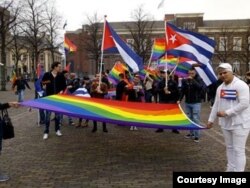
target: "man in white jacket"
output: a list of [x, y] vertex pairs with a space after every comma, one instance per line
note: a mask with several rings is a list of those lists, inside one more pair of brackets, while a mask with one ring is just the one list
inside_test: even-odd
[[212, 127], [215, 120], [218, 116], [218, 122], [222, 129], [225, 141], [226, 146], [227, 162], [227, 167], [226, 171], [235, 171], [239, 172], [245, 170], [246, 163], [246, 159], [245, 148], [247, 139], [249, 134], [250, 126], [250, 118], [249, 95], [249, 88], [247, 84], [243, 81], [233, 75], [232, 66], [228, 63], [221, 63], [217, 69], [218, 73], [221, 78], [223, 82], [218, 88], [216, 92], [215, 102], [214, 104], [208, 120], [207, 127], [210, 128]]

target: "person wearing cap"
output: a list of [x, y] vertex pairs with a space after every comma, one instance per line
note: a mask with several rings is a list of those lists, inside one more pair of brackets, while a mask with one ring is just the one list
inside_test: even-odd
[[233, 73], [232, 66], [228, 63], [221, 63], [217, 68], [218, 73], [223, 82], [218, 88], [216, 94], [215, 101], [208, 120], [207, 124], [207, 128], [211, 128], [213, 125], [216, 118], [218, 118], [218, 123], [222, 130], [224, 137], [226, 147], [227, 165], [226, 171], [240, 172], [245, 170], [246, 162], [246, 155], [245, 151], [246, 143], [249, 133], [250, 127], [250, 121], [249, 92], [249, 88], [247, 84], [243, 81], [236, 77]]

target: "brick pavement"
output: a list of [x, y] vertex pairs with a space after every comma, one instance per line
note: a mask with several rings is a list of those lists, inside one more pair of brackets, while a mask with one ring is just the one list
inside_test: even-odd
[[[37, 126], [37, 111], [33, 109], [30, 113], [27, 108], [9, 109], [15, 126], [16, 138], [4, 141], [2, 154], [0, 157], [0, 169], [9, 174], [11, 178], [9, 181], [0, 183], [0, 188], [93, 188], [108, 188], [112, 187], [117, 188], [161, 188], [172, 187], [172, 175], [173, 171], [224, 171], [225, 167], [225, 148], [222, 135], [220, 129], [216, 127], [210, 130], [206, 130], [202, 131], [202, 136], [199, 144], [183, 137], [188, 131], [183, 131], [179, 134], [174, 134], [169, 130], [165, 130], [164, 133], [155, 133], [153, 129], [149, 129], [141, 128], [137, 131], [129, 131], [129, 127], [124, 127], [112, 125], [108, 125], [109, 133], [102, 133], [101, 128], [95, 133], [91, 133], [92, 123], [90, 121], [90, 127], [77, 129], [72, 126], [68, 126], [65, 121], [62, 130], [63, 136], [60, 138], [55, 136], [53, 122], [51, 128], [51, 132], [48, 140], [44, 141], [42, 138], [43, 132], [43, 127]], [[10, 91], [0, 91], [0, 101], [3, 102], [16, 100], [16, 96]], [[206, 120], [210, 110], [208, 104], [204, 104], [202, 110], [202, 121]], [[247, 171], [250, 171], [250, 139], [248, 139], [247, 148]], [[25, 92], [25, 99], [31, 99], [34, 95], [34, 90]]]

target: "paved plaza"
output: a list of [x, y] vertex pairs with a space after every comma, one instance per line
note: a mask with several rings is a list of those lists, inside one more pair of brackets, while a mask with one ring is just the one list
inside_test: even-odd
[[[174, 134], [170, 130], [166, 130], [162, 133], [155, 133], [155, 129], [151, 129], [141, 128], [137, 131], [130, 131], [128, 127], [119, 126], [108, 124], [107, 126], [109, 133], [103, 133], [100, 125], [96, 133], [91, 133], [92, 125], [92, 121], [89, 122], [90, 126], [87, 128], [77, 128], [67, 125], [67, 117], [65, 117], [62, 129], [63, 137], [56, 137], [54, 130], [54, 122], [52, 122], [50, 129], [49, 139], [45, 141], [42, 139], [43, 135], [43, 126], [37, 126], [37, 110], [34, 109], [30, 111], [25, 106], [18, 109], [9, 109], [15, 128], [15, 138], [10, 140], [4, 140], [2, 154], [0, 157], [0, 168], [2, 172], [6, 173], [10, 176], [10, 180], [6, 182], [0, 182], [0, 188], [111, 188], [172, 188], [172, 181], [173, 171], [224, 171], [226, 166], [225, 147], [223, 137], [219, 127], [217, 126], [209, 130], [203, 130], [201, 138], [199, 143], [195, 143], [193, 140], [184, 138], [188, 131], [181, 131], [180, 134]], [[0, 91], [0, 102], [14, 101], [17, 97], [10, 89], [10, 84], [7, 85], [8, 91]], [[204, 103], [202, 109], [202, 121], [206, 122], [210, 109], [208, 103]], [[247, 148], [247, 166], [246, 170], [250, 172], [250, 139], [248, 139]], [[34, 98], [34, 89], [25, 91], [25, 100]]]

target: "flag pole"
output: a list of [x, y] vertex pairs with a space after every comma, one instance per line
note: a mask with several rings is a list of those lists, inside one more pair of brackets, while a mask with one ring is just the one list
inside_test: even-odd
[[[153, 54], [153, 50], [155, 42], [155, 38], [154, 41], [154, 42], [151, 49], [151, 53], [150, 57], [147, 68], [148, 70], [151, 64]], [[144, 78], [143, 83], [145, 82], [147, 77], [147, 72]]]
[[[66, 30], [67, 22], [66, 20], [63, 26], [64, 36], [64, 40], [63, 38], [65, 44], [65, 38]], [[64, 59], [63, 66], [65, 69], [66, 65], [66, 51], [64, 46], [64, 54], [65, 58]]]
[[153, 50], [155, 43], [155, 38], [153, 44], [154, 45], [152, 45], [150, 58], [148, 64], [147, 68], [149, 68], [151, 64], [153, 52]]
[[174, 68], [170, 73], [170, 76], [174, 73], [177, 68], [179, 64], [179, 56], [177, 59], [177, 62]]
[[[168, 85], [168, 76], [167, 74], [168, 70], [167, 72], [168, 66], [168, 62], [166, 62], [165, 69], [165, 85], [167, 89]], [[168, 47], [168, 42], [167, 27], [167, 22], [166, 20], [165, 20], [164, 24], [165, 22], [165, 26], [166, 40], [166, 44]], [[167, 56], [167, 51], [166, 49], [165, 56], [166, 58]]]
[[102, 42], [101, 51], [101, 55], [100, 70], [99, 77], [99, 81], [98, 85], [100, 89], [101, 80], [102, 74], [103, 69], [102, 71], [103, 65], [103, 54], [104, 48], [103, 50], [104, 46], [104, 42], [105, 34], [106, 23], [106, 19], [107, 15], [104, 15], [104, 19], [103, 30]]

